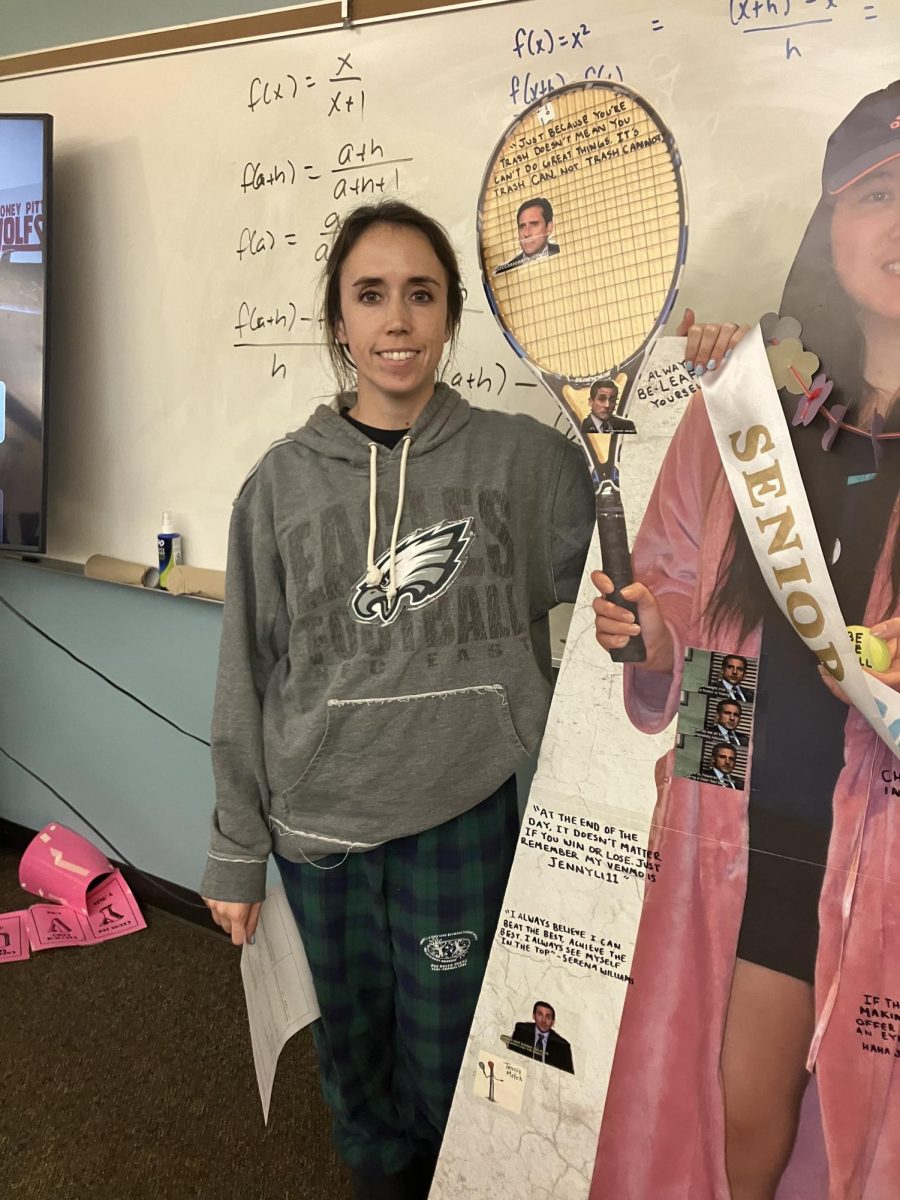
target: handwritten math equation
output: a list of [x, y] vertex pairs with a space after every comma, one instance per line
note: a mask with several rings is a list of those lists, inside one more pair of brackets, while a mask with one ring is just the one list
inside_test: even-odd
[[[247, 105], [252, 113], [263, 112], [273, 106], [297, 101], [303, 93], [317, 87], [320, 81], [309, 75], [287, 72], [282, 76], [267, 80], [257, 75], [249, 82]], [[326, 79], [328, 98], [325, 114], [328, 118], [357, 110], [362, 114], [365, 107], [365, 92], [362, 76], [356, 74], [349, 54], [337, 56], [337, 62], [330, 76]]]
[[[313, 75], [299, 69], [272, 76], [255, 75], [245, 82], [240, 100], [248, 121], [269, 141], [270, 131], [315, 129], [324, 136], [325, 148], [310, 151], [308, 137], [289, 133], [279, 151], [238, 163], [233, 177], [240, 219], [231, 248], [249, 285], [239, 290], [247, 296], [261, 280], [262, 265], [277, 255], [295, 255], [298, 269], [325, 261], [340, 224], [341, 202], [375, 200], [403, 187], [405, 167], [415, 159], [401, 147], [361, 131], [367, 122], [365, 73], [356, 66], [357, 50], [335, 54], [329, 70]], [[294, 300], [277, 304], [240, 298], [230, 321], [233, 347], [271, 353], [270, 377], [285, 380], [292, 349], [324, 344], [320, 318], [300, 312]], [[476, 383], [487, 375], [475, 373]], [[489, 386], [502, 386], [491, 377]]]
[[729, 8], [729, 18], [732, 25], [747, 28], [764, 26], [770, 27], [773, 22], [785, 21], [793, 17], [793, 25], [816, 23], [822, 23], [823, 13], [838, 9], [838, 0], [728, 0]]
[[573, 49], [582, 48], [586, 39], [590, 36], [591, 31], [583, 21], [576, 29], [567, 33], [551, 31], [548, 27], [540, 30], [519, 27], [515, 32], [512, 51], [521, 59], [525, 57], [536, 57], [542, 54], [552, 55], [556, 51], [566, 48]]
[[[233, 348], [263, 348], [282, 350], [292, 347], [312, 347], [325, 346], [322, 334], [323, 318], [310, 313], [302, 314], [294, 301], [268, 308], [242, 299], [238, 305], [233, 330], [235, 337]], [[465, 388], [471, 393], [481, 393], [501, 397], [510, 385], [516, 389], [538, 389], [539, 383], [530, 381], [510, 381], [508, 371], [502, 363], [496, 361], [490, 364], [479, 363], [475, 365], [456, 366], [446, 374], [446, 381], [454, 388]]]
[[[345, 142], [337, 150], [335, 160], [324, 168], [325, 174], [338, 177], [332, 184], [332, 199], [340, 200], [349, 195], [362, 195], [383, 193], [390, 183], [399, 188], [399, 165], [413, 161], [412, 155], [385, 157], [384, 147], [372, 139], [358, 143]], [[246, 162], [239, 185], [241, 193], [254, 192], [275, 187], [292, 187], [298, 183], [316, 183], [323, 178], [323, 169], [312, 163], [306, 163], [299, 166], [289, 158], [280, 163]], [[385, 167], [394, 167], [393, 171], [384, 171]]]
[[586, 67], [582, 75], [572, 78], [560, 70], [549, 76], [537, 76], [528, 71], [522, 76], [515, 74], [511, 76], [508, 97], [515, 106], [526, 106], [578, 79], [591, 80], [591, 79], [623, 82], [624, 78], [621, 67], [617, 64], [602, 64]]
[[[525, 106], [577, 80], [623, 80], [622, 68], [618, 63], [598, 61], [583, 65], [583, 55], [592, 36], [592, 30], [586, 22], [580, 22], [573, 28], [528, 28], [520, 26], [512, 31], [508, 42], [509, 52], [516, 61], [524, 65], [532, 60], [555, 56], [559, 59], [574, 52], [583, 52], [575, 69], [562, 70], [562, 66], [545, 74], [535, 65], [534, 71], [527, 66], [523, 74], [520, 66], [510, 75], [507, 96], [515, 107]], [[593, 58], [593, 45], [589, 50]]]
[[846, 20], [860, 18], [865, 21], [878, 20], [877, 3], [860, 3], [856, 0], [727, 0], [727, 14], [732, 29], [743, 34], [770, 33], [776, 32], [785, 36], [784, 47], [785, 59], [789, 61], [803, 56], [802, 42], [798, 42], [798, 31], [813, 26], [829, 26], [839, 19]]

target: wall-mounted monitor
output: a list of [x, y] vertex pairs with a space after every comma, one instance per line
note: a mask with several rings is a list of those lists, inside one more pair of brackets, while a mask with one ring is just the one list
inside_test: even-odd
[[0, 114], [0, 548], [45, 552], [46, 546], [48, 318], [49, 225], [51, 214], [51, 174], [52, 118], [48, 115]]

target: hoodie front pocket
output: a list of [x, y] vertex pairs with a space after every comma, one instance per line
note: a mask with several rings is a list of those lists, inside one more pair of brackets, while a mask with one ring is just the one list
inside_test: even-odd
[[325, 730], [320, 743], [299, 778], [279, 797], [287, 825], [315, 834], [362, 843], [381, 841], [419, 831], [451, 818], [481, 802], [520, 765], [527, 753], [513, 726], [505, 687], [494, 684], [395, 697], [327, 701]]

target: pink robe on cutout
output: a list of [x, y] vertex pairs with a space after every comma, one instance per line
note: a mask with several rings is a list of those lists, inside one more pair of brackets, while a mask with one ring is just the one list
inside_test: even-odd
[[[719, 1058], [747, 877], [747, 791], [716, 789], [673, 775], [674, 750], [657, 763], [658, 798], [650, 844], [662, 854], [658, 881], [647, 887], [632, 971], [635, 982], [625, 1001], [589, 1200], [730, 1200], [724, 1157], [724, 1114]], [[856, 1023], [866, 992], [897, 1001], [893, 1030], [900, 1040], [900, 796], [891, 794], [891, 777], [900, 774], [900, 763], [854, 709], [849, 711], [845, 736], [845, 762], [833, 798], [834, 822], [819, 909], [820, 932], [815, 989], [818, 1045], [813, 1086], [808, 1087], [795, 1151], [778, 1191], [778, 1200], [898, 1200], [900, 1196], [900, 1041], [882, 1040], [878, 1030], [870, 1043], [890, 1050], [889, 1055], [863, 1051]], [[634, 575], [654, 593], [674, 638], [676, 665], [687, 646], [758, 656], [760, 630], [741, 640], [737, 627], [720, 626], [711, 635], [707, 615], [735, 510], [702, 400], [694, 397], [673, 439], [634, 546]], [[625, 704], [635, 726], [649, 733], [662, 731], [676, 716], [681, 678], [631, 668], [625, 671]], [[869, 598], [866, 624], [883, 619], [890, 594], [890, 551], [899, 532], [897, 504]]]

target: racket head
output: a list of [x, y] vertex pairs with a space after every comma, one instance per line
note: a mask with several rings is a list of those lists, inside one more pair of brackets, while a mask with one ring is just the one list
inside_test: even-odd
[[[676, 296], [687, 248], [687, 206], [681, 159], [672, 135], [652, 107], [627, 86], [600, 80], [567, 85], [527, 107], [504, 131], [487, 166], [482, 183], [478, 214], [478, 250], [487, 299], [511, 346], [550, 386], [578, 435], [587, 410], [587, 387], [599, 377], [616, 377], [619, 385], [618, 414], [627, 411], [628, 389], [645, 350], [668, 317]], [[521, 209], [521, 224], [534, 226], [535, 209], [541, 209], [545, 226], [530, 243], [528, 227], [519, 238]], [[547, 232], [546, 208], [530, 201], [548, 201], [553, 213], [549, 235], [540, 244], [540, 234]]]

